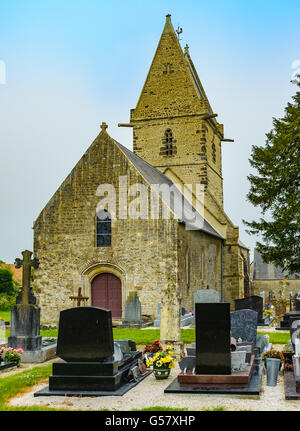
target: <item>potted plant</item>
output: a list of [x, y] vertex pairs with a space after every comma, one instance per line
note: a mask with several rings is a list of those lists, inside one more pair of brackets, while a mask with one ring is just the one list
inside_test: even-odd
[[175, 365], [174, 360], [172, 356], [173, 353], [171, 349], [171, 346], [166, 346], [168, 347], [164, 350], [159, 350], [153, 357], [146, 360], [147, 367], [153, 366], [154, 376], [155, 374], [156, 379], [164, 379], [168, 378], [171, 370]]
[[282, 352], [274, 349], [271, 349], [263, 354], [262, 357], [266, 366], [267, 374], [267, 386], [276, 386], [277, 384], [278, 374], [282, 364], [284, 363], [284, 357]]

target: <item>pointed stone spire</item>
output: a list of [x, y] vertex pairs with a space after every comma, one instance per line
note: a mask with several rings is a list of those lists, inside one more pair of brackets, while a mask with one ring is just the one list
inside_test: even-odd
[[166, 17], [166, 21], [165, 26], [163, 32], [164, 33], [174, 32], [174, 30], [171, 20], [171, 14], [167, 14]]
[[138, 102], [136, 108], [131, 111], [131, 119], [130, 123], [144, 119], [155, 118], [168, 118], [172, 116], [193, 115], [201, 114], [206, 112], [206, 108], [199, 94], [188, 64], [175, 31], [171, 22], [171, 15], [167, 14], [166, 20], [154, 57]]

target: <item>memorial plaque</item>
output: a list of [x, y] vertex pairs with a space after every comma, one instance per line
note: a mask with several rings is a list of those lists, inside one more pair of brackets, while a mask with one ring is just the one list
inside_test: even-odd
[[112, 359], [114, 350], [112, 326], [111, 311], [95, 307], [77, 307], [61, 311], [60, 315], [57, 348], [57, 356], [68, 362], [94, 362]]
[[230, 303], [195, 303], [196, 340], [196, 374], [231, 374], [230, 336]]

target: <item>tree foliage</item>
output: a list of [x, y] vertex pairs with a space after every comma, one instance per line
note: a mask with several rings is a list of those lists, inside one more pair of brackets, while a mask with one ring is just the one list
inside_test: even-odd
[[9, 269], [5, 268], [0, 268], [0, 293], [4, 293], [9, 295], [13, 295], [15, 291], [15, 287], [13, 279], [13, 275], [11, 271]]
[[[254, 235], [260, 234], [263, 241], [257, 242], [256, 246], [264, 261], [268, 263], [272, 262], [290, 273], [300, 272], [300, 90], [292, 98], [293, 102], [287, 104], [284, 117], [279, 119], [273, 118], [273, 129], [266, 136], [266, 142], [264, 146], [253, 146], [250, 161], [251, 166], [256, 169], [257, 175], [251, 174], [247, 177], [250, 182], [250, 190], [247, 196], [248, 200], [255, 206], [260, 207], [262, 212], [262, 217], [257, 221], [248, 222], [243, 220], [248, 227], [247, 233]], [[300, 88], [300, 75], [297, 84]]]

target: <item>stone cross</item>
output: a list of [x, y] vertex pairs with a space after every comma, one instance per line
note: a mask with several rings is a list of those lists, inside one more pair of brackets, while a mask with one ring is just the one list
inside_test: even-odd
[[82, 296], [82, 292], [81, 294], [82, 287], [78, 288], [78, 291], [77, 296], [70, 296], [69, 298], [73, 300], [77, 300], [77, 306], [80, 307], [81, 303], [82, 300], [83, 302], [89, 299], [88, 297]]
[[104, 122], [102, 122], [101, 126], [100, 126], [103, 132], [104, 131], [105, 132], [108, 127], [108, 125]]
[[23, 259], [16, 258], [14, 264], [17, 269], [23, 267], [22, 282], [22, 289], [21, 304], [27, 304], [32, 303], [30, 282], [31, 278], [31, 267], [37, 269], [39, 265], [39, 261], [37, 258], [31, 259], [32, 252], [28, 250], [22, 251]]

